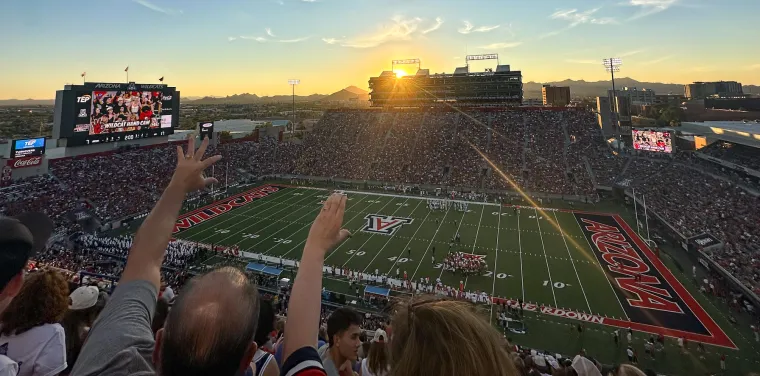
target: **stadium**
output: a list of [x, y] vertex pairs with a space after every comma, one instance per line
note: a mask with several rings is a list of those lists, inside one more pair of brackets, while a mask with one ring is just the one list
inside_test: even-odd
[[[243, 271], [285, 316], [313, 222], [336, 190], [346, 199], [343, 226], [353, 234], [324, 256], [322, 271], [322, 317], [346, 305], [362, 314], [369, 337], [388, 322], [396, 304], [425, 294], [468, 302], [538, 370], [551, 375], [579, 354], [593, 360], [603, 375], [625, 362], [663, 375], [743, 374], [760, 369], [758, 334], [760, 225], [760, 150], [750, 137], [725, 139], [717, 131], [635, 129], [621, 140], [633, 147], [615, 150], [595, 121], [597, 114], [580, 107], [523, 107], [522, 73], [500, 64], [482, 73], [463, 66], [450, 75], [430, 74], [425, 68], [403, 78], [389, 70], [369, 79], [371, 108], [328, 110], [302, 140], [284, 136], [286, 130], [275, 126], [243, 139], [221, 140], [211, 117], [200, 124], [189, 140], [173, 138], [181, 104], [180, 91], [164, 84], [96, 83], [68, 85], [57, 93], [53, 138], [13, 140], [4, 157], [1, 211], [7, 216], [43, 211], [56, 226], [47, 246], [29, 259], [28, 270], [54, 269], [64, 273], [72, 287], [91, 285], [111, 294], [122, 275], [135, 235], [171, 182], [178, 158], [177, 147], [199, 147], [206, 136], [210, 140], [203, 158], [221, 154], [222, 160], [203, 172], [216, 182], [207, 189], [187, 194], [172, 230], [161, 269], [162, 284], [181, 297], [188, 279], [227, 265]], [[710, 140], [704, 147], [694, 148], [694, 135]], [[467, 61], [491, 59], [492, 55], [472, 55]], [[420, 64], [418, 59], [393, 61], [400, 64]]]

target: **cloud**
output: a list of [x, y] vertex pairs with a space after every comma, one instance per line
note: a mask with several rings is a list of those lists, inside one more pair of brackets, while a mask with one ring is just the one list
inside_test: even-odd
[[422, 19], [418, 17], [412, 18], [405, 18], [401, 16], [396, 16], [391, 18], [391, 22], [385, 25], [381, 25], [375, 33], [351, 38], [338, 39], [334, 38], [321, 38], [326, 44], [337, 44], [344, 47], [355, 48], [369, 48], [376, 47], [385, 43], [396, 41], [404, 41], [411, 40], [412, 36], [418, 29]]
[[300, 0], [303, 2], [310, 3], [314, 3], [319, 1], [317, 0]]
[[144, 7], [154, 11], [157, 12], [165, 14], [170, 15], [178, 13], [184, 13], [180, 10], [178, 11], [166, 8], [163, 8], [156, 5], [146, 0], [134, 0], [132, 1]]
[[573, 64], [588, 64], [599, 65], [603, 64], [601, 60], [585, 59], [565, 59], [565, 62]]
[[239, 39], [248, 40], [253, 40], [260, 43], [263, 43], [268, 41], [266, 38], [258, 36], [259, 37], [249, 36], [239, 36]]
[[633, 50], [621, 53], [616, 56], [620, 58], [632, 56], [640, 53], [645, 51], [642, 49], [638, 49], [640, 50]]
[[238, 39], [237, 37], [231, 37], [233, 36], [229, 37], [228, 36], [228, 41], [230, 42], [234, 41]]
[[422, 31], [422, 34], [427, 34], [433, 31], [437, 30], [441, 27], [444, 22], [443, 21], [440, 17], [436, 17], [435, 21], [436, 21], [435, 25], [434, 25], [429, 28]]
[[308, 37], [303, 37], [291, 39], [283, 40], [278, 40], [278, 42], [283, 43], [296, 43], [308, 40], [310, 37], [306, 36]]
[[273, 34], [272, 29], [267, 27], [266, 29], [265, 27], [265, 31], [268, 36], [272, 37], [276, 37], [274, 33]]
[[458, 29], [457, 31], [462, 34], [469, 34], [475, 32], [481, 32], [479, 33], [488, 32], [494, 30], [500, 27], [500, 25], [482, 26], [476, 27], [468, 21], [464, 21], [464, 27]]
[[680, 0], [629, 0], [623, 5], [626, 5], [640, 8], [640, 10], [635, 14], [628, 19], [629, 21], [638, 19], [662, 12], [666, 10], [676, 4]]
[[519, 46], [524, 42], [519, 42], [498, 43], [494, 43], [487, 45], [477, 47], [477, 48], [482, 49], [491, 50], [495, 50], [511, 48]]
[[557, 35], [558, 35], [565, 31], [569, 29], [570, 28], [566, 28], [558, 30], [548, 32], [540, 35], [538, 37], [539, 40], [542, 39]]
[[664, 56], [657, 59], [652, 60], [642, 63], [642, 65], [652, 65], [657, 64], [675, 57], [675, 55], [667, 55], [669, 56]]
[[569, 27], [574, 27], [583, 24], [589, 24], [605, 25], [618, 23], [613, 17], [594, 17], [593, 15], [598, 12], [600, 8], [595, 8], [583, 12], [579, 12], [578, 9], [564, 9], [558, 10], [549, 16], [550, 19], [564, 20], [570, 22]]

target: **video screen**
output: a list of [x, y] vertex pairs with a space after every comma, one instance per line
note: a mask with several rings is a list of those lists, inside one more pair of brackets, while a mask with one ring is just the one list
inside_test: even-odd
[[45, 140], [44, 136], [39, 138], [14, 140], [12, 145], [11, 152], [11, 158], [13, 159], [25, 157], [36, 156], [40, 156], [44, 155], [45, 151]]
[[199, 125], [199, 131], [201, 139], [207, 137], [212, 140], [214, 130], [213, 125], [214, 127], [214, 122], [200, 122]]
[[112, 142], [131, 141], [146, 138], [172, 135], [178, 121], [179, 92], [175, 88], [162, 85], [129, 83], [125, 84], [97, 83], [87, 83], [83, 85], [59, 92], [61, 102], [57, 101], [56, 110], [60, 115], [60, 128], [54, 127], [54, 136], [58, 130], [58, 137], [67, 139], [66, 146], [81, 146]]
[[[162, 93], [158, 91], [95, 91], [89, 96], [85, 94], [78, 97], [78, 102], [85, 101], [91, 102], [87, 115], [88, 123], [80, 123], [76, 125], [74, 132], [86, 132], [90, 135], [97, 135], [111, 133], [131, 132], [140, 130], [167, 127], [171, 128], [171, 115], [162, 115], [163, 104]], [[82, 108], [79, 115], [81, 118], [85, 114], [86, 108]], [[168, 121], [162, 119], [163, 116], [168, 116]]]
[[672, 134], [668, 131], [658, 131], [633, 129], [632, 131], [633, 145], [634, 149], [638, 150], [656, 152], [672, 153]]

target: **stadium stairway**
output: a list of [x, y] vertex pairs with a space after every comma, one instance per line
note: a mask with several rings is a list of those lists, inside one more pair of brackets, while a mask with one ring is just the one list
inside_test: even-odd
[[594, 187], [598, 187], [598, 185], [596, 177], [590, 164], [587, 156], [583, 156], [582, 159], [583, 164], [591, 180]]
[[527, 168], [527, 151], [529, 147], [529, 141], [528, 122], [526, 116], [527, 115], [523, 115], [523, 146], [521, 155], [522, 161], [521, 171], [525, 171]]

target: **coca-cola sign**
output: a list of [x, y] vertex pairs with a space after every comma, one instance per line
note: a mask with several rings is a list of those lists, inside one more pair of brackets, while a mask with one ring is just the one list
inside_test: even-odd
[[31, 157], [23, 158], [18, 158], [13, 161], [12, 168], [24, 168], [36, 166], [41, 164], [42, 160], [42, 156], [35, 156]]

